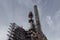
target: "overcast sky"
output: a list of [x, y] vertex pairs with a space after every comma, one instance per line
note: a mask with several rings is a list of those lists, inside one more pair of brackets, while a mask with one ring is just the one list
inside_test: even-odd
[[0, 0], [0, 40], [7, 40], [8, 39], [6, 34], [8, 34], [7, 30], [8, 32], [8, 28], [11, 22], [13, 23], [14, 21], [17, 25], [22, 26], [23, 26], [24, 29], [28, 30], [29, 26], [30, 28], [28, 21], [28, 17], [29, 11], [32, 11], [34, 13], [33, 7], [35, 3], [38, 7], [39, 13], [39, 14], [41, 25], [43, 33], [45, 34], [48, 40], [60, 40], [60, 0]]

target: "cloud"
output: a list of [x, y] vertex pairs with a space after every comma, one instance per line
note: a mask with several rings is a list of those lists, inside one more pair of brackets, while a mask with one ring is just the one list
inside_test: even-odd
[[47, 16], [46, 21], [49, 26], [50, 26], [54, 23], [53, 22], [51, 18], [51, 16]]
[[[46, 16], [46, 21], [48, 28], [47, 36], [49, 40], [51, 39], [51, 40], [55, 39], [53, 40], [59, 40], [60, 38], [59, 39], [60, 35], [60, 31], [59, 33], [60, 29], [60, 10], [58, 10], [54, 15], [53, 17], [49, 16]], [[48, 32], [49, 32], [49, 33], [48, 34]]]
[[[4, 25], [0, 25], [0, 40], [7, 40], [8, 38], [7, 39], [7, 34], [8, 32], [7, 33], [8, 27], [6, 29], [6, 25], [2, 26]], [[2, 27], [3, 27], [3, 28], [2, 29]]]

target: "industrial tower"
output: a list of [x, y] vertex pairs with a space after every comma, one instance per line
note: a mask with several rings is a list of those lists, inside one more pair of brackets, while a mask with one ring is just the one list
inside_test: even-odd
[[30, 30], [31, 34], [31, 40], [47, 40], [46, 36], [44, 35], [41, 29], [41, 24], [40, 23], [39, 16], [38, 12], [37, 5], [34, 5], [34, 12], [35, 16], [36, 24], [34, 24], [33, 15], [33, 13], [31, 11], [29, 14], [29, 19], [30, 17], [29, 22], [31, 26]]
[[9, 39], [7, 40], [47, 40], [46, 36], [44, 34], [41, 29], [41, 26], [39, 18], [38, 10], [37, 5], [34, 5], [34, 11], [36, 23], [35, 25], [33, 18], [33, 14], [32, 11], [30, 11], [28, 17], [29, 17], [30, 29], [27, 31], [20, 27], [21, 26], [16, 25], [16, 23], [11, 23], [9, 30], [11, 30], [7, 32], [9, 32], [8, 37], [9, 35]]

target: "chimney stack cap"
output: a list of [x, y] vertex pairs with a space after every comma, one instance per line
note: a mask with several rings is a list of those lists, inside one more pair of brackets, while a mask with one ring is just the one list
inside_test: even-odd
[[37, 7], [37, 5], [34, 5], [34, 7]]

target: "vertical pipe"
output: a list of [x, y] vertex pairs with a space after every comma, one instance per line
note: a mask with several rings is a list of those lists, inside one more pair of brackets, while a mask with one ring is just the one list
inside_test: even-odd
[[[33, 17], [33, 16], [32, 12], [29, 12], [29, 21], [31, 28], [30, 27], [31, 31], [35, 30], [34, 22]], [[33, 32], [31, 35], [31, 40], [34, 40], [33, 36]]]
[[34, 5], [34, 10], [36, 22], [37, 29], [36, 29], [38, 32], [39, 34], [41, 31], [41, 27], [39, 17], [37, 6], [38, 5]]
[[39, 16], [38, 12], [37, 5], [34, 5], [34, 9], [35, 15], [36, 23], [37, 29], [36, 29], [38, 33], [41, 33], [37, 36], [40, 38], [36, 40], [47, 40], [46, 36], [44, 35], [41, 29], [41, 24], [40, 23]]

